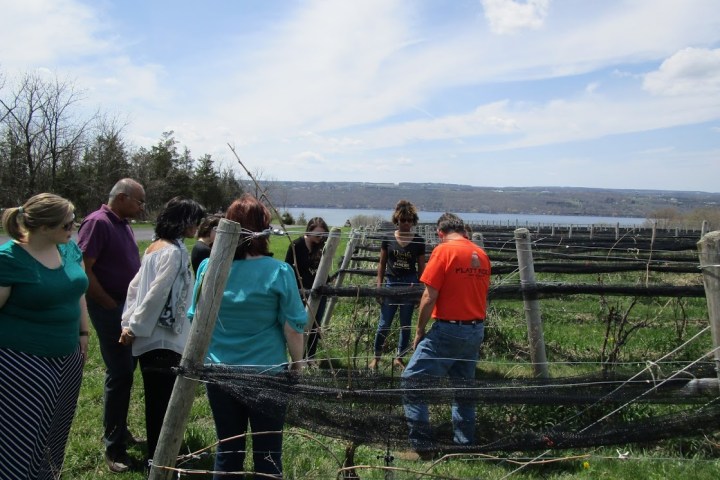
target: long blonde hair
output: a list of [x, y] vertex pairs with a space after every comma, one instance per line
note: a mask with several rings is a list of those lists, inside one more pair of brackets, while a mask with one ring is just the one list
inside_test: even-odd
[[27, 234], [43, 226], [52, 228], [62, 225], [70, 214], [74, 213], [74, 205], [67, 199], [51, 193], [40, 193], [30, 198], [20, 207], [7, 208], [2, 214], [2, 226], [9, 236], [16, 240], [23, 240]]

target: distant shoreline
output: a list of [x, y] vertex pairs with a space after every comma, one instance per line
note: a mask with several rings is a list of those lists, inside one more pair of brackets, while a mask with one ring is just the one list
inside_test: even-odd
[[[460, 216], [465, 222], [473, 224], [517, 225], [521, 226], [542, 224], [547, 225], [597, 225], [601, 224], [627, 226], [642, 226], [648, 219], [637, 217], [613, 217], [593, 215], [549, 215], [527, 214], [507, 214], [503, 213], [495, 214], [471, 212], [453, 212]], [[390, 221], [393, 209], [353, 209], [331, 208], [293, 207], [280, 210], [280, 214], [287, 210], [297, 220], [302, 213], [308, 221], [311, 217], [320, 216], [331, 226], [341, 226], [347, 221], [358, 215], [379, 217], [383, 220]], [[420, 218], [420, 223], [434, 223], [443, 212], [437, 211], [424, 211], [420, 210], [418, 214]]]

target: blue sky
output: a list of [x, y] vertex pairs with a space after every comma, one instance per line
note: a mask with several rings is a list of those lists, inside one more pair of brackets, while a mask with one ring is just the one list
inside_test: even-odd
[[720, 0], [351, 0], [287, 1], [205, 0], [0, 0], [0, 70], [9, 84], [27, 71], [69, 79], [85, 92], [87, 110], [99, 108], [126, 121], [125, 135], [135, 147], [155, 145], [163, 131], [173, 130], [178, 141], [197, 157], [208, 153], [223, 166], [236, 165], [227, 143], [233, 144], [247, 167], [265, 179], [311, 181], [435, 182], [490, 186], [561, 186], [720, 191]]

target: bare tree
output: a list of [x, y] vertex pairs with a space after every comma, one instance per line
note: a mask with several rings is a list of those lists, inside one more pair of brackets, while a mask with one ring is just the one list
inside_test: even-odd
[[38, 172], [43, 164], [47, 159], [47, 155], [43, 138], [46, 127], [43, 114], [46, 98], [44, 94], [44, 85], [38, 76], [26, 75], [21, 81], [18, 87], [8, 100], [0, 99], [0, 105], [3, 109], [4, 122], [7, 128], [7, 140], [10, 144], [15, 155], [23, 158], [27, 175], [26, 192], [23, 192], [23, 196], [28, 196], [37, 189]]
[[80, 156], [86, 131], [94, 116], [84, 121], [77, 120], [72, 109], [82, 100], [82, 96], [70, 82], [57, 79], [49, 82], [36, 74], [25, 74], [8, 98], [0, 98], [0, 118], [4, 127], [4, 139], [7, 151], [12, 158], [1, 159], [4, 163], [11, 160], [16, 163], [21, 159], [24, 172], [23, 178], [18, 179], [23, 185], [22, 197], [26, 197], [41, 190], [54, 191], [58, 169], [62, 162], [72, 162]]
[[85, 142], [85, 135], [89, 125], [98, 117], [97, 113], [83, 120], [79, 120], [73, 115], [72, 108], [85, 97], [75, 89], [74, 85], [66, 81], [61, 81], [56, 78], [53, 82], [45, 83], [45, 90], [46, 100], [42, 111], [46, 127], [44, 131], [44, 140], [50, 164], [50, 182], [49, 189], [54, 191], [58, 168], [62, 162], [72, 162], [79, 157]]

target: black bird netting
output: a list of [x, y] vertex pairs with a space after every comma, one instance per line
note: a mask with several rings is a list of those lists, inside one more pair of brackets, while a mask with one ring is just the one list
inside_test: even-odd
[[[292, 373], [268, 375], [238, 368], [213, 366], [180, 373], [220, 386], [248, 405], [261, 411], [273, 412], [280, 408], [287, 408], [286, 424], [325, 436], [361, 444], [392, 448], [408, 448], [407, 427], [403, 411], [403, 399], [421, 398], [430, 408], [432, 425], [438, 451], [476, 453], [555, 448], [559, 449], [646, 442], [681, 436], [693, 436], [720, 431], [720, 406], [717, 393], [703, 396], [691, 393], [689, 387], [694, 378], [715, 377], [714, 365], [706, 363], [662, 381], [651, 373], [626, 375], [615, 372], [551, 379], [481, 379], [463, 382], [432, 378], [409, 382], [395, 376], [383, 376], [366, 370], [312, 369], [300, 375]], [[452, 441], [450, 406], [454, 400], [471, 400], [477, 402], [476, 445], [459, 449]], [[650, 414], [646, 409], [653, 404], [661, 404], [661, 410]], [[629, 404], [639, 410], [617, 408]]]

